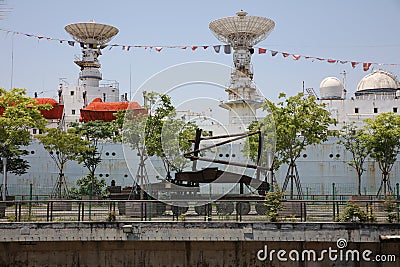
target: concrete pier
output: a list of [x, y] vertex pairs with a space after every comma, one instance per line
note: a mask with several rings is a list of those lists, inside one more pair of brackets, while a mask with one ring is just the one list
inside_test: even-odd
[[[187, 267], [192, 266], [337, 266], [400, 266], [400, 237], [400, 225], [394, 224], [311, 223], [271, 223], [179, 222], [137, 222], [133, 223], [64, 222], [60, 223], [0, 223], [0, 266], [175, 266]], [[334, 255], [320, 254], [324, 250], [335, 250]], [[376, 255], [385, 255], [384, 262], [377, 260]], [[285, 251], [282, 256], [278, 257], [278, 251]], [[366, 251], [368, 255], [364, 259], [362, 253]], [[339, 240], [346, 243], [339, 244]], [[302, 255], [305, 259], [301, 260]]]

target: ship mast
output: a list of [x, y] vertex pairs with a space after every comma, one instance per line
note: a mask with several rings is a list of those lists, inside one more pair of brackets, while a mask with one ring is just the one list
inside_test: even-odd
[[228, 100], [222, 102], [220, 106], [229, 110], [229, 124], [238, 124], [240, 123], [247, 124], [256, 119], [256, 110], [261, 107], [263, 100], [258, 95], [253, 80], [253, 71], [251, 63], [251, 57], [254, 52], [253, 46], [266, 38], [273, 29], [275, 24], [271, 19], [254, 16], [247, 16], [247, 12], [241, 11], [236, 13], [236, 16], [223, 18], [212, 21], [208, 26], [217, 39], [231, 46], [234, 51], [233, 55], [234, 69], [231, 75], [231, 79], [229, 87], [225, 90], [228, 94]]

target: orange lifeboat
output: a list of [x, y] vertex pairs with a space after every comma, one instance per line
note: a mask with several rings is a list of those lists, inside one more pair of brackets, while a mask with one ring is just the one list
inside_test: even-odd
[[60, 105], [57, 101], [51, 98], [35, 98], [37, 105], [48, 104], [49, 104], [53, 107], [51, 109], [47, 110], [41, 110], [41, 115], [47, 119], [61, 119], [63, 115], [64, 105]]
[[127, 110], [125, 109], [133, 110], [135, 114], [147, 114], [147, 110], [142, 107], [136, 102], [102, 102], [101, 98], [96, 98], [85, 108], [80, 110], [80, 116], [81, 114], [80, 121], [85, 122], [97, 120], [100, 120], [108, 122], [115, 120], [116, 118], [114, 114], [120, 110]]
[[[36, 105], [49, 104], [53, 107], [49, 110], [42, 110], [40, 111], [43, 117], [47, 119], [61, 119], [63, 114], [64, 106], [65, 105], [60, 105], [57, 101], [51, 98], [34, 98], [36, 101]], [[4, 114], [3, 113], [5, 109], [4, 107], [0, 107], [0, 116]]]

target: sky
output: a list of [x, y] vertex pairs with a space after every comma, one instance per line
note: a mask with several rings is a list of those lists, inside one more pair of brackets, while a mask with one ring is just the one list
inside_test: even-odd
[[[234, 16], [237, 11], [244, 10], [250, 15], [266, 17], [275, 21], [275, 28], [267, 38], [257, 45], [259, 47], [299, 55], [351, 61], [400, 64], [400, 22], [398, 18], [400, 11], [400, 0], [323, 0], [282, 0], [278, 1], [262, 0], [250, 0], [154, 1], [82, 1], [73, 0], [65, 1], [43, 0], [3, 0], [10, 11], [0, 21], [0, 29], [60, 39], [73, 40], [63, 28], [68, 24], [76, 22], [86, 22], [93, 19], [97, 22], [113, 25], [119, 29], [118, 35], [111, 40], [110, 44], [162, 46], [173, 45], [182, 46], [205, 45], [217, 45], [221, 44], [209, 30], [208, 25], [213, 20], [228, 16]], [[30, 97], [37, 91], [41, 97], [56, 97], [60, 77], [76, 81], [80, 69], [73, 62], [74, 56], [80, 54], [79, 46], [72, 47], [58, 42], [24, 36], [0, 31], [0, 87], [8, 89], [12, 87], [26, 88]], [[302, 90], [303, 80], [306, 88], [313, 88], [318, 95], [320, 82], [326, 77], [333, 76], [343, 79], [342, 72], [346, 70], [347, 76], [346, 86], [350, 96], [354, 93], [358, 82], [374, 68], [387, 70], [396, 75], [400, 75], [400, 65], [390, 66], [382, 66], [372, 65], [370, 70], [365, 72], [360, 64], [354, 68], [350, 64], [330, 63], [302, 58], [295, 60], [291, 57], [284, 58], [280, 53], [273, 58], [269, 52], [265, 54], [255, 53], [252, 58], [254, 73], [254, 80], [258, 88], [266, 98], [276, 100], [279, 92], [285, 92], [289, 95], [293, 95]], [[151, 76], [169, 67], [187, 62], [208, 61], [232, 66], [232, 55], [221, 53], [217, 54], [212, 48], [195, 50], [167, 49], [157, 52], [153, 49], [133, 48], [126, 52], [120, 47], [115, 47], [110, 50], [106, 47], [100, 59], [104, 79], [119, 81], [121, 93], [135, 91]], [[229, 75], [225, 80], [229, 83]]]

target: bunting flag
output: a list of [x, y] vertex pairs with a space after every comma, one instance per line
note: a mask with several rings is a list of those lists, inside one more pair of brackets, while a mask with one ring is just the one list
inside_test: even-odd
[[229, 45], [224, 45], [224, 53], [226, 54], [230, 54], [231, 52], [231, 46]]
[[292, 55], [294, 60], [299, 60], [301, 56], [299, 55]]
[[[331, 58], [327, 59], [322, 57], [306, 56], [285, 52], [276, 51], [261, 47], [248, 47], [248, 51], [252, 54], [256, 51], [258, 51], [258, 54], [267, 54], [268, 49], [271, 53], [271, 56], [274, 57], [278, 54], [280, 54], [285, 58], [291, 57], [292, 59], [297, 61], [303, 58], [312, 62], [318, 61], [322, 61], [333, 64], [334, 63], [346, 64], [350, 63], [352, 68], [356, 68], [357, 66], [362, 64], [364, 71], [368, 71], [372, 65], [383, 66], [392, 66], [390, 67], [400, 66], [400, 63], [389, 63], [363, 62], [351, 60], [340, 60]], [[151, 51], [154, 47], [157, 52], [161, 52], [165, 48], [171, 49], [178, 48], [186, 51], [189, 46], [190, 50], [194, 51], [201, 47], [206, 50], [210, 47], [212, 47], [216, 54], [221, 52], [221, 46], [223, 46], [223, 50], [225, 54], [232, 54], [232, 47], [228, 44], [224, 45], [196, 45], [174, 46], [159, 46], [155, 47], [150, 45], [127, 45], [113, 44], [109, 45], [105, 44], [86, 44], [82, 42], [78, 42], [81, 48], [105, 49], [108, 46], [110, 51], [114, 47], [121, 47], [125, 51], [130, 51], [131, 48], [139, 48]], [[30, 34], [14, 31], [4, 29], [0, 28], [0, 31], [6, 32], [6, 34], [23, 35], [27, 37], [34, 38], [38, 40], [56, 41], [61, 44], [67, 44], [70, 46], [74, 47], [77, 42], [72, 40], [68, 40], [49, 37], [41, 35]]]
[[369, 67], [370, 69], [371, 63], [363, 63], [363, 69], [364, 71], [368, 71]]

